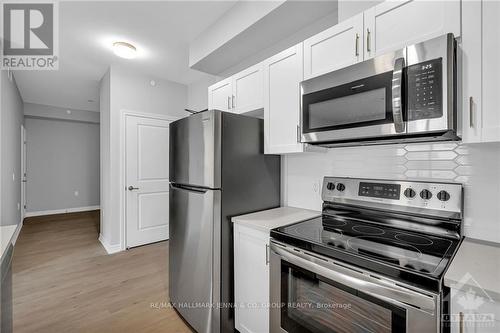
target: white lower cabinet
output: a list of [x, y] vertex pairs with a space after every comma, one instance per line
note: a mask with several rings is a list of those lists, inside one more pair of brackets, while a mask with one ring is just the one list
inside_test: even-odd
[[268, 233], [243, 226], [234, 223], [234, 255], [235, 311], [235, 325], [237, 330], [241, 333], [264, 333], [269, 332], [269, 310], [268, 306], [269, 300], [269, 241], [270, 237]]
[[500, 332], [500, 303], [490, 299], [488, 295], [483, 293], [482, 290], [471, 290], [464, 288], [468, 291], [459, 290], [451, 288], [450, 293], [451, 305], [450, 313], [451, 333], [495, 333]]

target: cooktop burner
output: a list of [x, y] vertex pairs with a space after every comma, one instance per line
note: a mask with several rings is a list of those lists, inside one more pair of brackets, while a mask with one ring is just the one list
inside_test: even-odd
[[338, 222], [338, 217], [324, 216], [272, 230], [272, 236], [277, 239], [293, 237], [298, 244], [313, 244], [326, 249], [326, 254], [333, 254], [332, 257], [336, 257], [335, 253], [353, 254], [359, 257], [367, 258], [371, 260], [398, 267], [403, 270], [436, 277], [440, 277], [446, 265], [445, 264], [457, 245], [458, 241], [434, 236], [417, 234], [389, 227], [360, 222], [355, 220], [344, 219], [342, 224]]

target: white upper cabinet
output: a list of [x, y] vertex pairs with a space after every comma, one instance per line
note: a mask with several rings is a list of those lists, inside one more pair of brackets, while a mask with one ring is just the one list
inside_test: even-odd
[[481, 120], [482, 101], [481, 97], [482, 93], [482, 73], [481, 69], [482, 63], [482, 41], [481, 34], [482, 25], [481, 21], [482, 9], [481, 1], [464, 1], [462, 5], [463, 7], [463, 16], [462, 21], [463, 29], [461, 41], [459, 48], [459, 58], [461, 61], [462, 70], [461, 74], [462, 90], [461, 98], [462, 106], [462, 141], [468, 143], [481, 142]]
[[244, 113], [263, 108], [263, 77], [262, 64], [258, 64], [233, 75], [233, 96], [231, 96], [231, 108], [234, 113]]
[[299, 85], [303, 78], [303, 55], [302, 42], [264, 61], [264, 120], [265, 142], [265, 153], [272, 154], [303, 152], [303, 145], [299, 141], [300, 94]]
[[363, 60], [364, 39], [363, 32], [363, 12], [338, 24], [304, 41], [304, 77], [307, 79], [350, 65]]
[[365, 39], [364, 58], [365, 60], [403, 47], [409, 45], [427, 40], [451, 32], [458, 38], [461, 34], [460, 5], [460, 1], [433, 1], [411, 0], [409, 1], [386, 1], [369, 9], [364, 12], [364, 35]]
[[216, 83], [208, 88], [208, 109], [215, 109], [223, 111], [228, 111], [231, 109], [232, 97], [232, 78], [229, 78]]
[[482, 38], [483, 48], [482, 58], [483, 62], [482, 69], [482, 78], [482, 142], [500, 141], [500, 86], [499, 82], [500, 74], [500, 65], [499, 61], [500, 57], [500, 2], [496, 1], [482, 1], [482, 7], [483, 11], [482, 15], [483, 21], [482, 30], [483, 34]]
[[500, 57], [500, 44], [497, 39], [500, 34], [500, 3], [496, 1], [462, 1], [463, 23], [463, 33], [460, 44], [462, 72], [462, 94], [463, 142], [470, 143], [500, 141], [500, 114], [499, 110], [500, 100], [500, 86], [498, 82], [500, 75], [500, 65], [498, 61]]
[[245, 113], [257, 110], [263, 108], [263, 77], [262, 64], [258, 64], [242, 71], [228, 78], [218, 82], [208, 88], [209, 100], [209, 109], [215, 109], [237, 113]]

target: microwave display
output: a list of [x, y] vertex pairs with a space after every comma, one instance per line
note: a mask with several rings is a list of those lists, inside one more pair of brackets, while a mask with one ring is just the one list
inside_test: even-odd
[[414, 120], [438, 118], [442, 117], [443, 113], [442, 104], [442, 59], [440, 58], [413, 65], [407, 67], [407, 104], [408, 120]]

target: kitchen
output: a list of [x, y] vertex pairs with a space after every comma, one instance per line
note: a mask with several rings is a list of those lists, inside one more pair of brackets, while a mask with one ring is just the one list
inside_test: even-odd
[[[209, 332], [496, 332], [500, 326], [500, 245], [500, 174], [500, 118], [498, 109], [500, 6], [496, 1], [461, 1], [335, 1], [333, 13], [288, 38], [274, 31], [266, 35], [276, 46], [263, 47], [262, 37], [269, 28], [285, 29], [271, 18], [286, 17], [291, 9], [278, 6], [234, 38], [217, 35], [225, 26], [224, 17], [202, 32], [189, 48], [190, 68], [217, 75], [219, 80], [193, 85], [188, 93], [194, 99], [185, 106], [190, 115], [177, 120], [169, 119], [168, 201], [168, 301], [191, 331]], [[129, 196], [141, 196], [139, 186], [119, 183]], [[247, 43], [264, 51], [248, 51]]]

